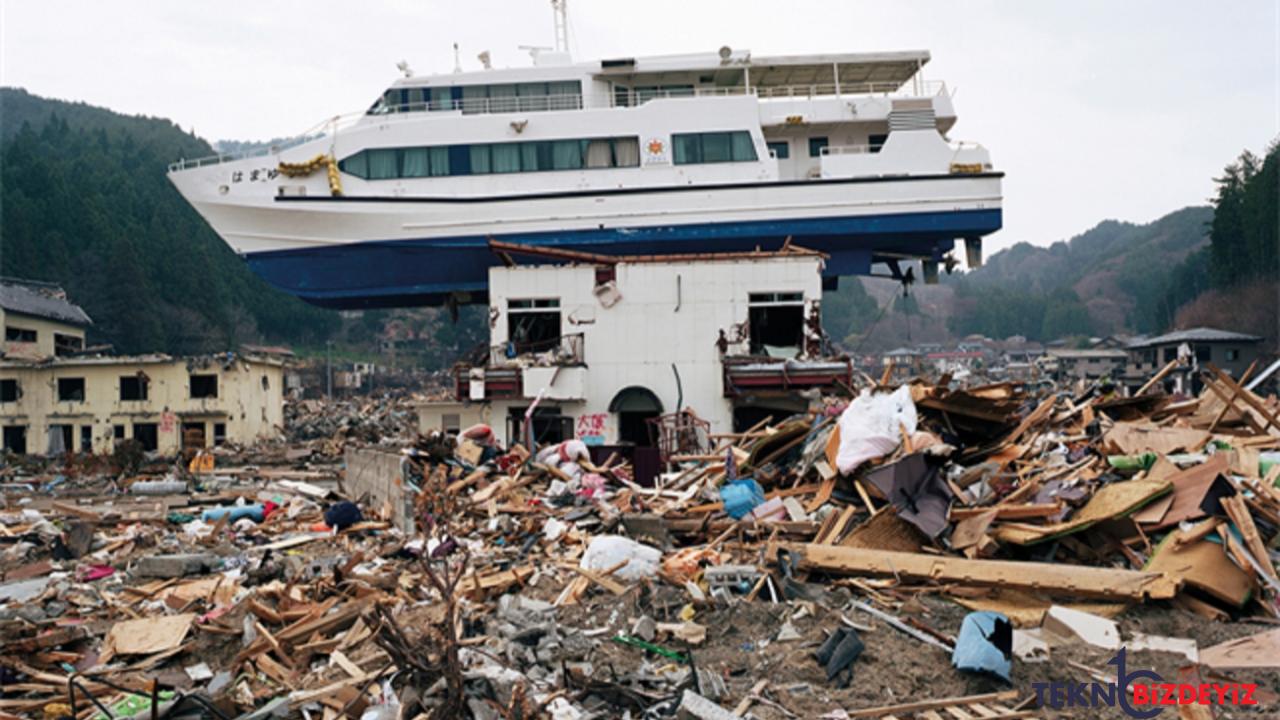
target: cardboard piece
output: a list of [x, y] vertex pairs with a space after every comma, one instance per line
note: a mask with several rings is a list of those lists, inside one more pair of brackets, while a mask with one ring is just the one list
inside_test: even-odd
[[1144, 478], [1108, 484], [1097, 490], [1089, 501], [1069, 521], [1043, 526], [1017, 525], [1011, 524], [998, 527], [994, 537], [1001, 542], [1023, 545], [1035, 544], [1082, 530], [1101, 521], [1124, 517], [1173, 490], [1170, 481]]
[[196, 616], [193, 612], [183, 614], [130, 620], [117, 623], [111, 627], [104, 641], [104, 659], [109, 656], [159, 653], [177, 648], [183, 643]]
[[1121, 644], [1119, 628], [1114, 621], [1093, 614], [1055, 605], [1046, 612], [1042, 626], [1045, 632], [1065, 641], [1077, 641], [1108, 650], [1117, 650]]
[[1255, 587], [1254, 577], [1237, 566], [1228, 556], [1221, 544], [1207, 540], [1185, 542], [1187, 531], [1177, 530], [1168, 534], [1154, 550], [1151, 558], [1144, 570], [1163, 573], [1179, 578], [1185, 585], [1198, 589], [1219, 600], [1235, 607], [1243, 607], [1252, 595]]
[[1200, 653], [1199, 660], [1202, 664], [1218, 669], [1245, 668], [1280, 668], [1280, 628], [1258, 634], [1241, 638], [1203, 649]]

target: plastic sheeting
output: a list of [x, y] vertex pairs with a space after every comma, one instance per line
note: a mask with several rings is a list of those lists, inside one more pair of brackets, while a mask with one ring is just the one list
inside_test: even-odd
[[843, 475], [851, 473], [868, 460], [886, 455], [897, 447], [901, 439], [900, 423], [909, 434], [917, 430], [917, 411], [911, 397], [909, 386], [903, 385], [892, 393], [874, 395], [865, 389], [844, 411], [838, 422], [840, 433], [840, 443], [837, 455], [837, 468]]

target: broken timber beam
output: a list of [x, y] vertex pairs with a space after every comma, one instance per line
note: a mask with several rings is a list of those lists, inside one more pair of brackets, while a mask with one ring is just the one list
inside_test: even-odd
[[766, 557], [776, 557], [778, 548], [788, 549], [798, 557], [801, 568], [847, 574], [897, 576], [907, 578], [975, 586], [1004, 587], [1065, 595], [1117, 600], [1172, 599], [1177, 593], [1180, 583], [1177, 578], [1161, 573], [1050, 563], [956, 558], [925, 554], [811, 544], [771, 543]]

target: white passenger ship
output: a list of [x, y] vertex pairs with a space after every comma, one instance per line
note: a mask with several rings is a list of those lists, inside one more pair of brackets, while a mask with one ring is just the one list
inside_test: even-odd
[[489, 239], [614, 254], [702, 252], [777, 247], [786, 239], [831, 254], [824, 271], [829, 277], [870, 273], [872, 264], [919, 257], [934, 269], [960, 238], [980, 257], [980, 239], [1001, 226], [1001, 178], [982, 146], [948, 141], [956, 116], [946, 84], [924, 80], [921, 71], [931, 56], [922, 51], [765, 57], [723, 47], [719, 52], [573, 63], [564, 52], [537, 53], [532, 67], [401, 77], [367, 111], [339, 117], [283, 146], [248, 156], [185, 160], [170, 166], [170, 180], [224, 240], [270, 283], [317, 305], [346, 308], [484, 300], [488, 267], [498, 261], [488, 249]]

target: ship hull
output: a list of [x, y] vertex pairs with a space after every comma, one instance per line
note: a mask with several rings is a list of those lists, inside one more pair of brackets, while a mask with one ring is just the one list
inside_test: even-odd
[[[193, 198], [196, 208], [264, 281], [319, 306], [344, 309], [485, 301], [488, 268], [501, 261], [488, 248], [489, 239], [607, 254], [668, 254], [775, 249], [785, 240], [830, 254], [824, 273], [830, 277], [868, 274], [872, 263], [901, 258], [941, 259], [958, 238], [981, 237], [1001, 228], [999, 173], [736, 184], [716, 187], [683, 187], [560, 192], [500, 197], [278, 197], [243, 204]], [[516, 257], [517, 262], [539, 262], [535, 257]]]

